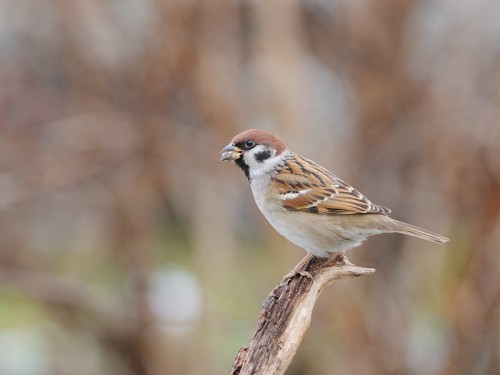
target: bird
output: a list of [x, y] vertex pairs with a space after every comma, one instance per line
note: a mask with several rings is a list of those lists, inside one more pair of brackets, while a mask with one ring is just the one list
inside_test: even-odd
[[274, 229], [291, 242], [318, 258], [327, 258], [336, 253], [343, 253], [362, 244], [370, 236], [385, 233], [400, 233], [440, 244], [447, 242], [448, 238], [419, 227], [389, 217], [390, 209], [373, 203], [352, 186], [312, 160], [290, 151], [282, 139], [270, 131], [259, 129], [249, 129], [238, 134], [220, 151], [221, 161], [233, 161], [244, 173], [250, 184], [256, 205]]

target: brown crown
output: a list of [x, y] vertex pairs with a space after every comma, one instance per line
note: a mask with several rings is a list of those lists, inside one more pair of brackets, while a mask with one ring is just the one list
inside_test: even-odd
[[253, 140], [257, 144], [263, 144], [273, 148], [276, 150], [276, 155], [280, 154], [288, 148], [283, 141], [276, 135], [269, 131], [260, 129], [250, 129], [236, 135], [231, 142], [236, 145], [240, 143], [244, 143], [249, 140]]

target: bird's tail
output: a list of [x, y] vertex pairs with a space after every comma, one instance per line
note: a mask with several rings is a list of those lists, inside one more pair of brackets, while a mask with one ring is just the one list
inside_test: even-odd
[[449, 241], [449, 239], [443, 236], [437, 234], [430, 231], [407, 223], [392, 219], [392, 220], [396, 225], [394, 229], [395, 232], [404, 234], [416, 237], [432, 242], [441, 244], [445, 243]]

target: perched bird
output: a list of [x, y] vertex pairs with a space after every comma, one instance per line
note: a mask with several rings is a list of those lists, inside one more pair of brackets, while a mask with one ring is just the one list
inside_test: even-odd
[[290, 241], [317, 257], [329, 257], [331, 253], [341, 252], [358, 246], [369, 236], [384, 233], [401, 233], [441, 244], [447, 242], [448, 238], [410, 224], [393, 219], [388, 216], [389, 209], [372, 203], [363, 195], [351, 186], [324, 168], [312, 161], [289, 150], [283, 141], [276, 135], [266, 130], [250, 129], [235, 136], [228, 145], [221, 150], [221, 161], [233, 161], [242, 169], [250, 184], [256, 204], [271, 225], [282, 235]]

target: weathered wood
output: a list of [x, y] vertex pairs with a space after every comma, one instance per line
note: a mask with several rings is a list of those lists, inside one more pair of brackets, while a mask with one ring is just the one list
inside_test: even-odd
[[310, 324], [312, 311], [317, 299], [323, 288], [334, 280], [364, 275], [374, 273], [374, 269], [358, 267], [349, 262], [344, 254], [338, 254], [326, 259], [316, 258], [308, 255], [287, 275], [280, 282], [268, 296], [264, 302], [258, 318], [256, 332], [246, 347], [241, 348], [230, 371], [230, 375], [268, 374], [279, 375], [285, 372], [292, 360]]

